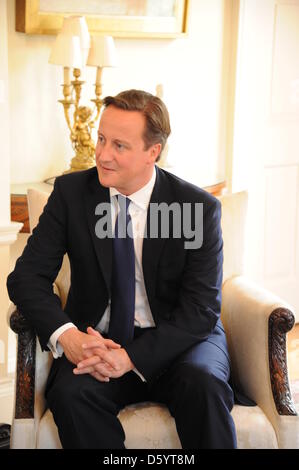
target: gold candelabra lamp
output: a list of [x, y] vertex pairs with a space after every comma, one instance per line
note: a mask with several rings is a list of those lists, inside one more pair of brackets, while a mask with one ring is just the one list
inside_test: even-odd
[[[63, 105], [65, 117], [70, 134], [70, 138], [75, 154], [71, 161], [70, 168], [66, 173], [88, 169], [95, 165], [95, 144], [92, 137], [92, 132], [99, 117], [102, 105], [102, 73], [104, 67], [109, 67], [116, 66], [116, 52], [112, 36], [96, 36], [90, 37], [85, 17], [71, 16], [64, 19], [62, 30], [58, 35], [51, 51], [49, 62], [64, 67], [63, 99], [58, 100]], [[80, 79], [81, 75], [81, 71], [86, 65], [97, 67], [95, 87], [95, 97], [91, 100], [94, 104], [93, 109], [89, 106], [81, 105], [81, 100], [82, 88], [85, 82]], [[73, 68], [73, 78], [71, 81], [70, 72]]]

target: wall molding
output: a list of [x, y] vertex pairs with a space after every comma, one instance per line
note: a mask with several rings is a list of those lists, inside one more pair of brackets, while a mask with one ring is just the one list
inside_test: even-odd
[[223, 118], [224, 123], [225, 143], [225, 167], [226, 181], [228, 192], [231, 192], [233, 188], [234, 145], [235, 125], [236, 102], [238, 63], [240, 60], [240, 40], [242, 16], [244, 7], [244, 0], [230, 0], [230, 2], [225, 2], [225, 13], [224, 38], [223, 42], [224, 46], [223, 54], [226, 67], [224, 73], [225, 81], [224, 79], [222, 94], [226, 96], [226, 101]]
[[15, 378], [8, 374], [8, 375], [0, 378], [0, 422], [3, 423], [11, 424], [13, 419], [14, 400], [15, 386]]
[[5, 378], [0, 378], [0, 400], [4, 398], [12, 395], [14, 391], [15, 380], [11, 377], [3, 377]]

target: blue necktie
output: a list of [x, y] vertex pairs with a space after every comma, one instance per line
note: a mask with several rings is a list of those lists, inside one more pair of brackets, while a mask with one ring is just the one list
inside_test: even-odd
[[115, 231], [113, 241], [112, 287], [111, 296], [111, 306], [109, 328], [109, 337], [123, 346], [132, 341], [134, 334], [135, 296], [135, 263], [134, 242], [132, 236], [131, 218], [128, 212], [128, 208], [131, 201], [123, 196], [118, 195], [119, 211], [115, 225]]

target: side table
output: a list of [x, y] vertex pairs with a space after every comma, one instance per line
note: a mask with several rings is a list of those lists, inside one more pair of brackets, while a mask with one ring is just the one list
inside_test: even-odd
[[21, 233], [30, 233], [29, 220], [27, 200], [27, 190], [30, 188], [38, 190], [44, 192], [52, 192], [53, 188], [53, 184], [49, 178], [49, 183], [44, 182], [40, 182], [17, 184], [13, 184], [10, 189], [11, 195], [11, 220], [17, 222], [21, 222], [24, 224]]

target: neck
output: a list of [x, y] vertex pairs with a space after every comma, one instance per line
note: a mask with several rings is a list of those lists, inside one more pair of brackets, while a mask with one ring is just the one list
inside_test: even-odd
[[155, 171], [155, 167], [153, 166], [149, 172], [146, 178], [139, 182], [138, 183], [136, 182], [130, 187], [116, 187], [117, 191], [126, 196], [130, 196], [130, 195], [135, 193], [141, 189], [148, 184], [151, 179], [153, 175], [153, 171]]

